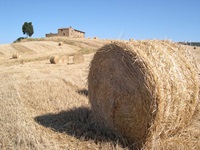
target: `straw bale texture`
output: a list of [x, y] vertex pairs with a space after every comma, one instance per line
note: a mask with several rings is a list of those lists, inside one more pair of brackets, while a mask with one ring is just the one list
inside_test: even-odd
[[83, 54], [77, 53], [73, 56], [73, 60], [74, 64], [79, 64], [84, 62], [84, 58]]
[[92, 108], [92, 110], [98, 122], [108, 126], [114, 129], [118, 132], [126, 137], [139, 148], [146, 143], [145, 147], [151, 149], [163, 139], [174, 135], [189, 123], [198, 103], [198, 93], [199, 89], [198, 84], [198, 76], [196, 66], [191, 60], [188, 54], [182, 46], [168, 41], [150, 40], [148, 41], [134, 41], [127, 44], [120, 42], [115, 42], [104, 46], [97, 51], [93, 58], [90, 65], [90, 69], [88, 77], [88, 86], [89, 98]]
[[68, 64], [69, 60], [69, 56], [67, 55], [63, 55], [61, 56], [63, 63], [64, 64]]
[[50, 63], [55, 64], [59, 64], [63, 62], [63, 59], [58, 55], [54, 55], [56, 56], [51, 56], [50, 59]]
[[12, 56], [13, 59], [18, 59], [19, 57], [19, 53], [14, 53]]

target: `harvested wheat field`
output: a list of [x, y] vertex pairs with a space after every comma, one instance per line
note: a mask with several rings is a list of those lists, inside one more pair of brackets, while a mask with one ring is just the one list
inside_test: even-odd
[[[110, 40], [88, 39], [52, 38], [45, 38], [43, 39], [28, 39], [16, 44], [12, 44], [0, 45], [0, 79], [1, 77], [0, 91], [0, 149], [4, 150], [11, 149], [34, 149], [41, 150], [46, 149], [51, 150], [82, 149], [117, 149], [133, 149], [135, 145], [131, 145], [127, 139], [108, 127], [98, 124], [92, 112], [88, 96], [88, 83], [87, 79], [91, 61], [97, 49], [111, 42]], [[182, 129], [178, 130], [176, 134], [172, 134], [166, 139], [162, 141], [159, 140], [154, 143], [157, 149], [199, 149], [200, 145], [200, 110], [199, 105], [190, 119], [190, 121]], [[51, 64], [49, 58], [56, 55], [69, 55], [69, 60], [68, 64], [64, 63], [60, 64]], [[78, 52], [84, 53], [84, 62], [80, 64], [73, 64], [73, 55]], [[197, 47], [196, 49], [185, 47], [199, 59], [200, 57], [200, 49]], [[19, 59], [11, 59], [12, 53], [19, 52], [21, 56]], [[63, 46], [58, 46], [58, 42], [62, 42]]]

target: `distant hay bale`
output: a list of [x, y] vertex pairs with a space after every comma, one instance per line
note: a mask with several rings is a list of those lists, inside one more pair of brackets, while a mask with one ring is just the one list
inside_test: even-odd
[[69, 56], [67, 55], [53, 55], [55, 56], [51, 56], [50, 59], [50, 63], [55, 64], [68, 64], [69, 60]]
[[50, 63], [55, 64], [59, 64], [63, 62], [63, 59], [58, 55], [53, 55], [55, 56], [51, 56], [50, 59]]
[[78, 53], [73, 56], [73, 60], [74, 64], [79, 64], [84, 62], [84, 58], [83, 54]]
[[153, 146], [158, 145], [162, 139], [173, 136], [175, 134], [189, 123], [198, 103], [198, 93], [199, 89], [198, 84], [198, 76], [195, 63], [193, 63], [183, 47], [174, 43], [167, 41], [150, 40], [148, 41], [135, 41], [128, 44], [120, 42], [116, 42], [108, 44], [99, 49], [94, 56], [91, 62], [88, 78], [88, 86], [89, 100], [91, 104], [93, 112], [97, 121], [110, 127], [123, 135], [140, 148], [145, 142], [148, 149], [153, 149]]
[[19, 53], [14, 53], [12, 56], [13, 59], [18, 59], [20, 57]]
[[97, 39], [99, 38], [95, 36], [94, 38], [93, 36], [93, 39]]
[[67, 55], [62, 55], [61, 57], [63, 65], [64, 64], [68, 64], [69, 60], [69, 56]]
[[58, 46], [62, 46], [63, 44], [63, 42], [59, 42], [58, 45]]

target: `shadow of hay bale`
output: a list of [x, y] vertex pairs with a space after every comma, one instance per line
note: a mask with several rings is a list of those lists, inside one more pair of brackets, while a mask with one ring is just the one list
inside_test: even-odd
[[82, 141], [94, 140], [96, 144], [100, 142], [113, 142], [115, 146], [117, 144], [123, 145], [121, 146], [124, 147], [129, 147], [132, 149], [127, 140], [119, 135], [113, 131], [103, 126], [96, 124], [94, 120], [90, 109], [86, 107], [80, 107], [78, 108], [74, 108], [68, 111], [62, 111], [56, 114], [52, 114], [52, 113], [40, 116], [35, 117], [34, 120], [39, 124], [45, 127], [50, 128], [55, 131], [58, 132], [65, 133], [74, 137]]

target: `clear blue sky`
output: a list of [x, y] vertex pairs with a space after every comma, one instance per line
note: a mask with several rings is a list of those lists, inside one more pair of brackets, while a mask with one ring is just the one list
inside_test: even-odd
[[200, 0], [0, 0], [0, 44], [11, 43], [19, 37], [25, 36], [22, 32], [22, 26], [24, 22], [33, 22], [34, 31], [33, 38], [45, 37], [45, 33], [55, 32], [56, 34], [58, 28], [71, 26], [76, 29], [81, 30], [86, 32], [86, 37], [91, 37], [96, 36], [105, 39], [127, 39], [131, 38], [138, 39], [170, 39], [174, 41], [196, 41], [200, 42]]

